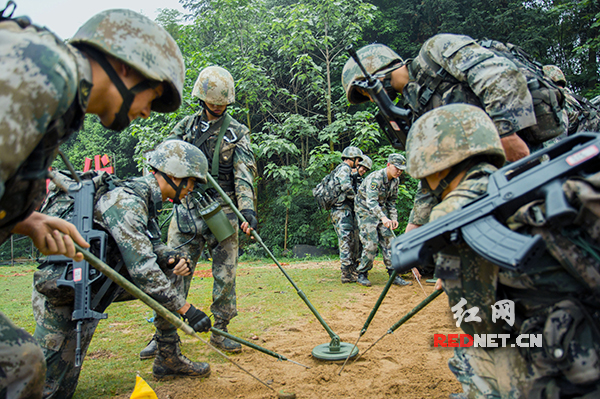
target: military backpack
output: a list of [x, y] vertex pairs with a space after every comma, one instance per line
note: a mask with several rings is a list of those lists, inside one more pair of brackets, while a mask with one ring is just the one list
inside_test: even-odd
[[[543, 66], [518, 46], [509, 43], [505, 44], [497, 41], [484, 39], [476, 42], [481, 46], [489, 50], [496, 56], [506, 58], [512, 61], [525, 78], [527, 82], [527, 86], [532, 98], [537, 123], [518, 132], [519, 136], [531, 145], [537, 145], [567, 132], [568, 119], [565, 107], [565, 96], [561, 88], [543, 74]], [[411, 63], [411, 73], [417, 77], [417, 81], [422, 87], [418, 95], [418, 102], [424, 107], [428, 105], [436, 93], [443, 97], [447, 97], [445, 92], [462, 83], [434, 61], [422, 49], [419, 55], [428, 66], [427, 71], [416, 63]], [[467, 87], [466, 93], [449, 102], [466, 102], [482, 107], [479, 98]]]
[[337, 180], [334, 176], [337, 169], [336, 168], [322, 179], [322, 180], [312, 191], [315, 198], [320, 208], [326, 210], [330, 210], [337, 201], [342, 193], [341, 187]]

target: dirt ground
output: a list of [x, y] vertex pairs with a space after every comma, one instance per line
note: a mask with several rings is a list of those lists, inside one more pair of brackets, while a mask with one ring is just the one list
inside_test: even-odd
[[[277, 398], [279, 392], [294, 393], [298, 399], [345, 398], [447, 398], [449, 394], [463, 391], [448, 368], [447, 361], [452, 355], [452, 349], [433, 347], [433, 334], [438, 333], [446, 334], [460, 332], [455, 325], [444, 293], [392, 334], [387, 334], [388, 329], [426, 297], [414, 280], [411, 287], [392, 287], [368, 329], [358, 344], [360, 355], [379, 338], [385, 336], [354, 364], [352, 358], [345, 367], [342, 374], [338, 375], [343, 361], [335, 362], [320, 361], [310, 355], [315, 346], [331, 342], [329, 336], [316, 320], [303, 320], [293, 325], [270, 329], [254, 341], [259, 345], [274, 350], [289, 359], [310, 367], [306, 369], [290, 362], [278, 360], [255, 350], [245, 347], [242, 354], [231, 356], [234, 361], [272, 388], [268, 388], [229, 362], [211, 364], [211, 377], [204, 379], [187, 379], [170, 382], [158, 387], [148, 381], [160, 399], [198, 398], [239, 398], [258, 399]], [[343, 342], [354, 344], [363, 325], [384, 286], [374, 286], [365, 293], [361, 292], [353, 294], [354, 298], [343, 304], [340, 312], [320, 312], [332, 330], [338, 334]], [[423, 284], [428, 295], [433, 291], [433, 284]], [[119, 399], [127, 399], [130, 395], [120, 395]]]

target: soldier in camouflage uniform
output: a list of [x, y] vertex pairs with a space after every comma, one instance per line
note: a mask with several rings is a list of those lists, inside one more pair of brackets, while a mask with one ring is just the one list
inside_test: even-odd
[[565, 136], [574, 134], [578, 132], [600, 132], [600, 109], [584, 97], [579, 96], [574, 93], [568, 88], [565, 76], [561, 69], [554, 65], [544, 65], [543, 70], [545, 75], [562, 88], [565, 95], [565, 106], [569, 121], [569, 126], [568, 133], [560, 136], [551, 141], [554, 142], [558, 141]]
[[[213, 66], [201, 70], [191, 94], [200, 99], [203, 109], [194, 115], [185, 118], [179, 122], [168, 139], [182, 139], [198, 147], [206, 156], [211, 174], [236, 205], [247, 221], [240, 226], [248, 236], [258, 223], [255, 208], [256, 197], [253, 185], [254, 178], [257, 172], [254, 156], [250, 146], [249, 130], [229, 115], [226, 110], [228, 105], [235, 102], [234, 82], [230, 73], [224, 68]], [[181, 248], [191, 255], [192, 272], [206, 244], [212, 253], [213, 299], [211, 310], [215, 318], [214, 324], [216, 328], [226, 331], [230, 320], [237, 315], [235, 281], [238, 258], [238, 219], [230, 208], [214, 189], [205, 186], [206, 194], [218, 201], [234, 229], [235, 233], [221, 242], [217, 241], [191, 201], [176, 206], [176, 214], [169, 227], [168, 244], [174, 248]], [[235, 353], [242, 351], [241, 344], [213, 333], [210, 342], [215, 346], [223, 350]], [[153, 357], [156, 345], [152, 340], [140, 354], [142, 358]], [[185, 292], [186, 298], [190, 286], [192, 275], [185, 278]]]
[[[506, 346], [497, 348], [456, 348], [454, 357], [450, 359], [449, 366], [463, 387], [463, 393], [450, 396], [456, 398], [591, 398], [600, 396], [599, 334], [598, 267], [598, 242], [600, 173], [586, 179], [570, 179], [562, 186], [568, 201], [580, 214], [566, 228], [551, 228], [544, 219], [544, 201], [535, 201], [524, 206], [508, 219], [499, 221], [520, 233], [541, 235], [548, 248], [523, 272], [508, 271], [479, 256], [463, 242], [440, 252], [436, 259], [436, 276], [440, 278], [452, 308], [465, 298], [468, 307], [478, 307], [481, 322], [462, 322], [461, 327], [466, 334], [507, 334]], [[489, 176], [505, 163], [504, 153], [493, 122], [480, 108], [464, 104], [454, 104], [438, 108], [424, 115], [412, 126], [407, 142], [408, 174], [423, 181], [441, 201], [431, 212], [430, 222], [466, 205], [487, 192]], [[513, 300], [515, 313], [511, 325], [503, 317], [494, 321], [492, 306], [499, 300]], [[515, 345], [516, 334], [543, 334], [543, 347], [519, 348]]]
[[341, 266], [341, 283], [351, 283], [357, 281], [356, 270], [358, 261], [356, 247], [357, 236], [356, 231], [357, 226], [354, 211], [354, 203], [355, 191], [353, 187], [352, 169], [358, 167], [358, 163], [362, 160], [364, 155], [360, 149], [353, 146], [349, 146], [344, 149], [342, 153], [342, 162], [331, 172], [333, 175], [333, 182], [340, 190], [340, 194], [335, 203], [331, 208], [330, 213], [331, 220], [338, 237], [338, 242]]
[[[371, 173], [362, 183], [356, 196], [355, 203], [355, 209], [361, 243], [363, 248], [360, 264], [357, 270], [358, 274], [357, 283], [364, 286], [372, 286], [368, 278], [368, 272], [372, 269], [374, 259], [377, 254], [377, 245], [381, 246], [385, 266], [391, 276], [393, 271], [391, 267], [391, 240], [394, 236], [393, 230], [398, 227], [396, 203], [399, 184], [399, 177], [406, 168], [406, 159], [400, 154], [389, 154], [386, 168]], [[392, 284], [401, 286], [410, 284], [397, 275]]]
[[[88, 246], [71, 223], [34, 212], [44, 196], [47, 171], [56, 155], [57, 146], [81, 127], [86, 113], [97, 114], [104, 125], [114, 130], [123, 129], [132, 119], [148, 117], [151, 111], [170, 112], [178, 108], [181, 102], [184, 73], [183, 59], [177, 45], [168, 33], [148, 18], [128, 10], [106, 11], [97, 15], [83, 25], [69, 45], [49, 31], [32, 24], [27, 17], [13, 18], [8, 5], [0, 14], [0, 88], [5, 104], [0, 109], [0, 138], [3, 150], [0, 159], [0, 243], [4, 242], [14, 233], [28, 235], [43, 254], [63, 254], [81, 261], [83, 255], [75, 253], [73, 240], [84, 247]], [[0, 358], [4, 359], [0, 371], [0, 397], [5, 391], [10, 398], [41, 397], [45, 367], [39, 346], [36, 353], [33, 337], [19, 330], [0, 314]]]
[[[167, 309], [183, 316], [196, 331], [208, 332], [212, 324], [206, 314], [186, 301], [183, 294], [184, 277], [191, 273], [187, 254], [173, 250], [161, 242], [157, 214], [168, 197], [178, 202], [192, 190], [195, 183], [206, 184], [207, 163], [203, 154], [195, 147], [182, 141], [173, 140], [162, 144], [148, 155], [148, 162], [155, 173], [115, 183], [116, 187], [97, 198], [94, 207], [94, 222], [111, 236], [114, 241], [109, 241], [109, 261], [114, 267], [118, 259], [122, 259], [125, 267], [124, 275]], [[73, 312], [73, 295], [67, 293], [71, 288], [56, 289], [52, 285], [53, 277], [63, 275], [65, 263], [55, 262], [45, 262], [34, 275], [33, 309], [37, 325], [34, 336], [44, 350], [48, 367], [44, 397], [51, 398], [69, 398], [75, 393], [81, 366], [74, 365], [77, 343], [76, 329], [77, 323], [70, 318]], [[160, 316], [155, 315], [154, 322], [157, 331], [158, 353], [153, 365], [153, 376], [160, 380], [182, 377], [206, 377], [211, 373], [208, 363], [194, 363], [180, 353], [177, 329]], [[85, 320], [82, 326], [81, 350], [84, 357], [99, 319]], [[105, 308], [119, 296], [120, 290], [108, 291], [110, 297], [100, 300], [94, 296], [99, 293], [93, 288], [91, 303], [100, 303], [95, 311], [103, 312]], [[44, 206], [44, 211], [53, 214], [64, 214], [64, 202], [54, 199]]]
[[[358, 166], [355, 170], [354, 168], [352, 174], [354, 192], [357, 193], [359, 188], [363, 181], [363, 176], [370, 172], [373, 164], [372, 159], [363, 153], [363, 158], [358, 164]], [[355, 266], [354, 271], [358, 265], [362, 252], [362, 245], [360, 240], [358, 224], [355, 222], [355, 228], [354, 233], [355, 237], [353, 241], [354, 243], [352, 251], [352, 258]]]
[[[468, 36], [451, 34], [439, 34], [425, 41], [417, 57], [406, 61], [388, 47], [381, 44], [372, 44], [359, 49], [358, 53], [367, 71], [383, 81], [383, 85], [392, 99], [401, 94], [400, 104], [411, 109], [415, 119], [432, 109], [448, 103], [468, 103], [482, 107], [494, 121], [508, 160], [512, 162], [530, 154], [529, 146], [538, 146], [537, 142], [526, 143], [520, 136], [530, 137], [537, 123], [532, 97], [528, 89], [526, 79], [513, 62], [504, 57], [498, 56]], [[351, 84], [355, 80], [365, 79], [354, 60], [350, 59], [343, 68], [342, 83], [351, 104], [369, 101], [367, 97]], [[430, 210], [437, 202], [420, 186], [410, 218], [407, 231], [427, 222]], [[564, 109], [558, 116], [560, 120], [559, 130], [566, 131], [568, 122]]]

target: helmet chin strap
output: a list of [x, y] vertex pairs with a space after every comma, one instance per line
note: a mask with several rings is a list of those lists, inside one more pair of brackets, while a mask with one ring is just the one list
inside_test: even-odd
[[122, 97], [123, 101], [119, 110], [115, 115], [115, 118], [110, 126], [102, 125], [110, 130], [121, 131], [127, 127], [130, 123], [128, 114], [136, 95], [141, 92], [150, 88], [155, 88], [161, 83], [146, 79], [129, 89], [125, 85], [115, 70], [106, 57], [105, 54], [90, 46], [85, 46], [82, 49], [101, 66], [117, 89]]
[[226, 106], [225, 110], [222, 112], [224, 113], [218, 114], [216, 113], [211, 110], [210, 109], [203, 100], [200, 100], [200, 103], [205, 110], [211, 115], [217, 118], [221, 117], [226, 112], [227, 108]]
[[181, 204], [180, 195], [182, 190], [187, 186], [188, 182], [188, 178], [186, 178], [182, 179], [179, 185], [177, 186], [169, 176], [163, 172], [157, 170], [157, 171], [164, 179], [175, 191], [175, 194], [173, 199], [172, 197], [173, 203], [177, 204]]
[[425, 178], [421, 179], [422, 184], [424, 188], [427, 188], [431, 191], [432, 195], [440, 201], [443, 199], [441, 197], [443, 192], [458, 175], [465, 170], [471, 167], [473, 163], [473, 159], [467, 159], [458, 164], [454, 166], [448, 174], [442, 179], [440, 181], [436, 188], [432, 190]]

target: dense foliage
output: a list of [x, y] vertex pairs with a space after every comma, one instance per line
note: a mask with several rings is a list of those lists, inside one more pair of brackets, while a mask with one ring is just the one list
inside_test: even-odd
[[[598, 40], [600, 2], [594, 0], [302, 0], [180, 0], [186, 11], [185, 16], [174, 10], [164, 9], [157, 19], [176, 39], [185, 58], [187, 69], [184, 104], [177, 112], [168, 115], [154, 114], [149, 119], [137, 122], [121, 133], [109, 132], [91, 118], [81, 132], [63, 147], [77, 168], [82, 168], [84, 158], [106, 153], [113, 156], [117, 172], [122, 177], [138, 174], [143, 161], [143, 154], [164, 138], [178, 121], [197, 110], [199, 105], [191, 96], [191, 89], [200, 70], [207, 65], [219, 65], [228, 69], [236, 80], [236, 103], [229, 108], [231, 114], [250, 128], [253, 148], [259, 164], [259, 174], [256, 184], [258, 195], [259, 232], [268, 245], [283, 249], [299, 243], [327, 246], [337, 246], [335, 235], [325, 213], [318, 210], [310, 191], [320, 179], [339, 162], [341, 149], [351, 144], [359, 147], [375, 161], [374, 169], [385, 166], [385, 158], [393, 150], [374, 121], [374, 106], [370, 104], [349, 107], [340, 84], [341, 70], [348, 57], [344, 49], [348, 43], [358, 47], [371, 42], [386, 43], [404, 57], [413, 57], [426, 39], [439, 32], [463, 33], [479, 39], [486, 37], [519, 44], [543, 63], [554, 63], [563, 69], [573, 90], [589, 97], [600, 94], [598, 82]], [[409, 177], [402, 186], [398, 203], [402, 232], [409, 212], [416, 183]]]

